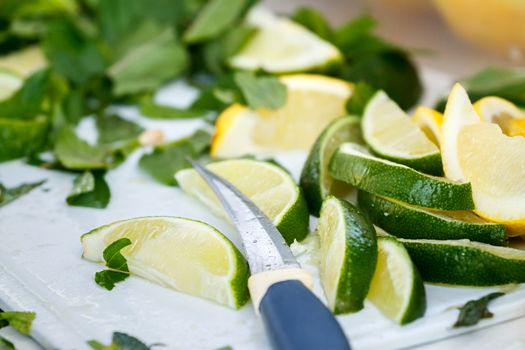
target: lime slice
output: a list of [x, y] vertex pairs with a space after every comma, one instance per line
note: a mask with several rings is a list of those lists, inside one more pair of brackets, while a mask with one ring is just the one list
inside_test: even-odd
[[[212, 163], [206, 166], [210, 170], [230, 182], [255, 203], [268, 217], [276, 226], [289, 245], [295, 240], [301, 241], [308, 233], [309, 217], [306, 202], [300, 189], [287, 172], [278, 166], [266, 162], [246, 159], [236, 159]], [[175, 176], [178, 183], [185, 192], [201, 201], [218, 215], [227, 219], [227, 215], [216, 196], [194, 169], [187, 169], [177, 172]]]
[[377, 265], [368, 294], [367, 299], [371, 302], [388, 318], [401, 325], [409, 323], [423, 316], [426, 308], [426, 297], [423, 282], [418, 271], [412, 262], [408, 253], [401, 243], [392, 237], [378, 236], [377, 240], [378, 250]]
[[441, 143], [441, 127], [443, 120], [443, 114], [433, 109], [422, 106], [417, 108], [412, 117], [412, 121], [423, 131], [430, 141], [432, 141], [435, 145], [439, 147]]
[[399, 164], [370, 155], [364, 147], [353, 143], [345, 143], [339, 147], [332, 158], [330, 165], [330, 173], [334, 178], [371, 193], [395, 199], [418, 206], [446, 210], [471, 210], [474, 206], [470, 183], [455, 183], [445, 179], [424, 174], [416, 171], [404, 165]]
[[341, 52], [333, 45], [319, 37], [302, 26], [284, 17], [279, 17], [261, 7], [257, 6], [250, 10], [246, 17], [246, 23], [258, 30], [247, 44], [235, 55], [230, 59], [229, 63], [233, 68], [249, 70], [262, 70], [272, 73], [282, 73], [330, 70], [332, 66], [341, 64], [343, 57]]
[[377, 225], [396, 237], [412, 239], [428, 239], [443, 240], [468, 239], [489, 244], [503, 246], [507, 244], [506, 231], [504, 225], [487, 222], [470, 211], [443, 211], [423, 208], [407, 204], [396, 200], [374, 195], [364, 191], [359, 191], [358, 198], [360, 208], [367, 213], [369, 218]]
[[231, 106], [221, 113], [216, 122], [216, 131], [211, 146], [211, 155], [222, 158], [243, 156], [247, 154], [270, 155], [280, 152], [292, 150], [300, 150], [309, 151], [321, 131], [334, 119], [346, 114], [345, 103], [352, 93], [352, 85], [342, 80], [314, 74], [296, 74], [280, 77], [280, 81], [287, 87], [287, 100], [285, 105], [275, 110], [260, 109], [255, 111], [237, 104]]
[[7, 69], [0, 68], [0, 101], [6, 100], [16, 91], [21, 87], [23, 83], [23, 79], [17, 74]]
[[474, 286], [489, 286], [525, 282], [525, 251], [511, 248], [499, 247], [467, 240], [419, 240], [399, 239], [409, 253], [411, 258], [425, 281], [429, 282], [455, 285]]
[[49, 124], [48, 119], [44, 116], [38, 116], [30, 120], [22, 119], [8, 119], [0, 118], [0, 162], [7, 160], [19, 158], [30, 155], [42, 149], [47, 141], [47, 133]]
[[320, 135], [314, 144], [303, 167], [300, 181], [300, 185], [307, 201], [310, 212], [313, 215], [318, 216], [323, 200], [330, 194], [336, 194], [337, 190], [341, 187], [342, 183], [333, 179], [328, 172], [328, 168], [329, 162], [333, 154], [339, 145], [345, 142], [354, 142], [363, 143], [360, 128], [360, 119], [353, 116], [345, 116], [336, 119], [328, 125]]
[[238, 249], [222, 234], [210, 225], [198, 221], [182, 218], [160, 217], [145, 217], [119, 221], [92, 230], [81, 237], [83, 248], [83, 257], [94, 262], [104, 262], [103, 251], [108, 245], [121, 238], [129, 238], [133, 244], [120, 250], [122, 254], [127, 260], [130, 273], [140, 276], [155, 283], [193, 295], [208, 299], [237, 309], [245, 304], [249, 297], [247, 286], [248, 266]]
[[47, 62], [44, 54], [42, 50], [39, 46], [29, 46], [29, 47], [16, 51], [4, 56], [0, 56], [0, 69], [6, 69], [15, 73], [23, 77], [27, 77], [46, 66]]
[[440, 176], [443, 172], [440, 153], [438, 148], [425, 134], [418, 126], [413, 123], [403, 110], [382, 91], [378, 91], [368, 103], [365, 109], [362, 120], [363, 137], [373, 152], [384, 158], [403, 164], [423, 172]]
[[323, 203], [317, 229], [320, 240], [320, 278], [330, 308], [335, 314], [350, 312], [356, 312], [363, 308], [363, 303], [369, 289], [376, 265], [377, 253], [376, 235], [373, 225], [363, 216], [359, 210], [346, 201], [330, 196]]

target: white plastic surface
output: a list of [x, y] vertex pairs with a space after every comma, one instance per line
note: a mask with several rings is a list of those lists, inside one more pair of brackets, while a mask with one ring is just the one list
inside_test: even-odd
[[[74, 175], [62, 172], [44, 170], [15, 161], [0, 164], [0, 181], [9, 187], [24, 182], [48, 179], [44, 185], [16, 201], [0, 209], [0, 308], [8, 310], [23, 310], [34, 311], [38, 314], [31, 335], [46, 348], [75, 349], [89, 349], [85, 342], [93, 338], [108, 344], [113, 331], [121, 331], [137, 337], [147, 343], [165, 343], [168, 349], [202, 349], [211, 350], [228, 344], [237, 350], [269, 349], [262, 324], [249, 304], [237, 311], [162, 287], [136, 277], [130, 278], [109, 292], [94, 283], [94, 274], [103, 267], [81, 259], [80, 235], [94, 228], [121, 219], [150, 215], [183, 216], [203, 220], [215, 226], [238, 244], [236, 234], [228, 223], [214, 216], [203, 206], [177, 189], [159, 184], [139, 170], [137, 163], [142, 151], [134, 153], [124, 164], [108, 173], [107, 179], [112, 192], [111, 204], [104, 210], [66, 206], [65, 199], [70, 190]], [[471, 299], [480, 297], [498, 288], [452, 288], [426, 285], [428, 308], [426, 317], [404, 327], [396, 326], [382, 316], [370, 304], [360, 313], [338, 317], [355, 350], [374, 349], [391, 349], [428, 342], [473, 329], [452, 329], [460, 305]], [[521, 286], [491, 304], [495, 317], [480, 323], [479, 328], [525, 315], [525, 288]], [[127, 118], [139, 121], [148, 128], [161, 126], [171, 139], [188, 134], [201, 125], [201, 121], [153, 121], [140, 119], [133, 108], [121, 109]], [[176, 100], [183, 104], [192, 99], [192, 92], [180, 84], [174, 84], [162, 92], [160, 98], [166, 103]], [[297, 177], [305, 154], [294, 153], [277, 157]], [[432, 92], [439, 93], [449, 82], [444, 76], [437, 74], [426, 74], [432, 82]], [[89, 120], [81, 128], [87, 138], [93, 139]], [[315, 292], [322, 297], [317, 277]], [[316, 268], [306, 263], [306, 268], [316, 274]]]

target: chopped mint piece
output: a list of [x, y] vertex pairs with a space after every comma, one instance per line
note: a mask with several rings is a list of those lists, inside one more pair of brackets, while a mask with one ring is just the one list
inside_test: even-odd
[[32, 323], [36, 317], [36, 314], [33, 312], [0, 312], [0, 321], [6, 321], [8, 324], [10, 326], [18, 331], [23, 334], [28, 335], [30, 334]]
[[104, 249], [103, 255], [106, 265], [109, 269], [98, 272], [95, 275], [95, 282], [102, 287], [111, 290], [115, 287], [115, 284], [125, 280], [129, 275], [129, 271], [126, 258], [120, 253], [121, 249], [132, 244], [132, 242], [127, 238], [121, 238], [112, 243]]
[[505, 295], [501, 292], [496, 292], [487, 295], [479, 299], [475, 300], [468, 301], [465, 305], [459, 308], [460, 312], [457, 320], [453, 327], [460, 327], [471, 326], [476, 324], [483, 318], [490, 318], [494, 315], [488, 310], [488, 303], [492, 300]]
[[40, 186], [47, 180], [42, 180], [35, 182], [22, 184], [18, 186], [11, 188], [7, 188], [0, 183], [0, 207], [1, 207], [17, 199], [23, 195], [28, 193], [35, 188]]
[[56, 156], [63, 166], [69, 169], [75, 170], [98, 169], [108, 168], [110, 165], [110, 156], [105, 148], [100, 146], [93, 146], [78, 137], [73, 129], [69, 127], [63, 127], [59, 132], [57, 138], [54, 151]]
[[152, 347], [157, 346], [163, 346], [163, 344], [153, 344], [148, 346], [138, 339], [134, 337], [121, 332], [114, 332], [111, 345], [105, 345], [95, 340], [91, 340], [87, 342], [90, 347], [95, 350], [151, 350]]
[[286, 103], [287, 95], [287, 90], [285, 85], [279, 81], [278, 77], [270, 76], [263, 76], [257, 77], [255, 74], [247, 72], [239, 72], [234, 75], [234, 80], [240, 89], [250, 108], [254, 109], [261, 108], [276, 109], [282, 106]]
[[104, 178], [104, 171], [86, 171], [75, 178], [72, 189], [66, 200], [69, 205], [74, 206], [97, 208], [106, 208], [109, 202], [111, 194], [108, 186]]

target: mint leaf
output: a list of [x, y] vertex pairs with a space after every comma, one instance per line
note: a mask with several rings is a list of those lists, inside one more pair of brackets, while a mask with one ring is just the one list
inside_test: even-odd
[[121, 332], [114, 332], [112, 339], [112, 344], [107, 346], [95, 340], [91, 340], [87, 342], [90, 347], [95, 350], [150, 350], [154, 346], [161, 346], [164, 344], [155, 344], [148, 346], [138, 339], [134, 337]]
[[102, 287], [111, 290], [115, 287], [115, 284], [125, 280], [129, 275], [129, 271], [126, 259], [120, 252], [121, 249], [132, 244], [132, 242], [127, 238], [121, 238], [112, 243], [107, 247], [105, 249], [103, 253], [103, 257], [106, 262], [106, 266], [111, 269], [102, 271], [95, 273], [95, 282]]
[[69, 205], [74, 206], [97, 208], [106, 208], [110, 199], [110, 190], [104, 178], [104, 173], [101, 171], [86, 171], [76, 177], [73, 183], [73, 187], [69, 195], [67, 196], [66, 201]]
[[103, 76], [107, 64], [106, 60], [101, 51], [100, 45], [91, 37], [70, 20], [62, 19], [53, 22], [50, 26], [45, 37], [43, 44], [43, 48], [47, 58], [54, 69], [66, 78], [76, 84], [86, 84], [90, 79]]
[[43, 103], [49, 87], [50, 75], [49, 70], [41, 70], [27, 78], [21, 88], [14, 93], [9, 99], [0, 102], [0, 118], [17, 119], [31, 119], [44, 112]]
[[190, 136], [165, 145], [157, 146], [151, 154], [147, 154], [142, 157], [139, 162], [140, 168], [158, 181], [167, 185], [177, 185], [174, 174], [178, 171], [192, 166], [186, 159], [187, 156], [194, 158], [201, 156], [208, 149], [211, 139], [211, 135], [206, 131], [202, 130], [198, 130]]
[[249, 0], [211, 0], [205, 4], [203, 8], [189, 27], [184, 33], [183, 37], [186, 43], [195, 43], [214, 38], [221, 34], [226, 29], [230, 26], [239, 18], [250, 2]]
[[22, 184], [18, 186], [11, 188], [7, 188], [0, 183], [0, 207], [6, 205], [24, 195], [28, 193], [35, 188], [40, 186], [47, 180], [42, 180], [35, 182]]
[[286, 104], [287, 92], [286, 86], [280, 82], [278, 78], [273, 76], [265, 76], [257, 77], [255, 74], [247, 72], [239, 72], [234, 75], [234, 79], [236, 83], [241, 90], [243, 95], [247, 102], [249, 107], [253, 109], [261, 108], [276, 109]]
[[478, 72], [472, 76], [462, 81], [463, 85], [468, 92], [473, 101], [483, 97], [495, 95], [509, 100], [519, 105], [525, 105], [525, 68], [508, 68], [488, 67]]
[[205, 44], [202, 51], [204, 64], [209, 71], [215, 74], [221, 74], [226, 68], [225, 66], [229, 59], [231, 57], [237, 53], [253, 36], [257, 31], [256, 29], [244, 24], [240, 24], [229, 30], [218, 38]]
[[110, 291], [115, 287], [116, 283], [122, 282], [129, 277], [129, 273], [122, 272], [110, 270], [105, 270], [95, 273], [95, 282], [100, 286]]
[[23, 157], [30, 156], [45, 149], [48, 140], [49, 120], [45, 115], [40, 115], [32, 119], [14, 119], [0, 118], [0, 162]]
[[367, 84], [363, 82], [360, 82], [355, 85], [353, 89], [352, 94], [346, 103], [346, 109], [348, 113], [353, 115], [362, 116], [367, 105], [369, 101], [373, 96], [375, 94], [376, 90], [371, 87]]
[[15, 348], [14, 344], [5, 338], [1, 336], [0, 337], [0, 350], [15, 350]]
[[201, 109], [189, 108], [185, 109], [179, 108], [158, 104], [150, 99], [142, 101], [139, 106], [141, 114], [147, 117], [158, 119], [180, 119], [201, 118], [206, 116], [210, 112], [206, 110]]
[[471, 326], [476, 324], [483, 318], [490, 318], [494, 315], [487, 309], [488, 303], [492, 300], [505, 295], [501, 292], [495, 292], [476, 300], [469, 301], [463, 306], [459, 308], [460, 312], [457, 320], [453, 326], [454, 328], [461, 327]]
[[21, 333], [26, 335], [30, 334], [32, 323], [36, 317], [36, 314], [33, 312], [0, 312], [0, 320], [7, 321], [9, 325]]
[[96, 122], [98, 133], [98, 144], [110, 145], [113, 144], [121, 145], [132, 141], [138, 137], [144, 130], [142, 127], [132, 122], [115, 115], [106, 115], [104, 114], [97, 117]]
[[320, 37], [330, 42], [334, 42], [334, 32], [328, 21], [320, 12], [313, 8], [309, 6], [303, 6], [296, 10], [296, 12], [290, 18], [297, 23], [302, 25]]
[[67, 126], [62, 128], [58, 133], [54, 149], [56, 157], [65, 168], [74, 170], [95, 169], [102, 169], [110, 167], [110, 156], [105, 148], [98, 146], [93, 146], [78, 137], [72, 128]]
[[186, 51], [182, 45], [176, 41], [174, 31], [169, 27], [156, 37], [132, 49], [108, 69], [107, 74], [113, 82], [113, 93], [117, 96], [155, 89], [168, 80], [176, 77], [187, 68], [188, 60]]

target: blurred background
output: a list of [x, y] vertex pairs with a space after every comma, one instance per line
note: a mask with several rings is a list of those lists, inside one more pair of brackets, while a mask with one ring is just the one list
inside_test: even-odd
[[333, 24], [339, 25], [352, 17], [365, 13], [372, 14], [378, 21], [377, 31], [381, 36], [416, 52], [415, 59], [420, 65], [445, 71], [456, 77], [463, 77], [489, 65], [512, 66], [525, 66], [525, 1], [521, 0], [354, 0], [350, 1], [330, 0], [317, 1], [313, 0], [264, 0], [266, 4], [277, 12], [290, 13], [299, 6], [304, 5], [314, 6], [331, 20]]

